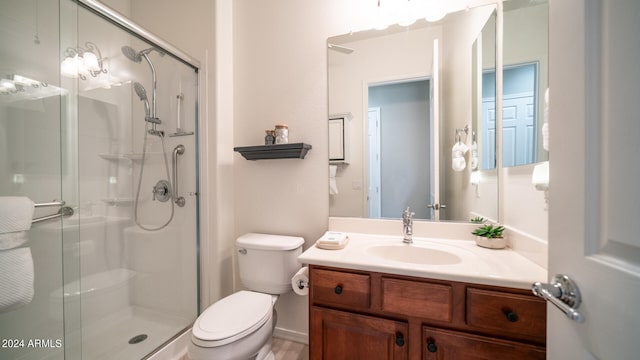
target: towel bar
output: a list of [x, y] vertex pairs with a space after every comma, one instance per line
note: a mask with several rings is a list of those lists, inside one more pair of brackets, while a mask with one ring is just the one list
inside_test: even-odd
[[[35, 218], [32, 221], [32, 223], [36, 223], [48, 220], [53, 219], [64, 216], [70, 216], [74, 214], [74, 212], [73, 208], [64, 206], [60, 208], [60, 209], [56, 214]], [[48, 206], [55, 206], [53, 205], [45, 205]]]
[[54, 201], [46, 203], [35, 203], [34, 206], [35, 208], [44, 207], [59, 206], [63, 206], [67, 203], [64, 201], [60, 201], [54, 200]]

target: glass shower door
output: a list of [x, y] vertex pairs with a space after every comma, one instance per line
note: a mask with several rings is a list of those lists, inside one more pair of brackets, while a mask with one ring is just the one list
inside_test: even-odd
[[135, 36], [83, 7], [79, 7], [77, 22], [78, 35], [76, 49], [68, 54], [93, 51], [100, 61], [96, 70], [76, 79], [78, 90], [77, 104], [78, 208], [77, 223], [69, 219], [65, 220], [65, 229], [79, 230], [80, 291], [68, 298], [77, 298], [81, 304], [82, 359], [127, 359], [142, 358], [191, 325], [197, 316], [197, 233], [196, 132], [197, 70], [179, 60], [164, 50]]
[[[0, 220], [0, 359], [143, 359], [191, 325], [198, 313], [197, 114], [198, 69], [71, 0], [52, 1], [8, 0], [0, 3], [0, 102], [0, 207], [11, 197], [27, 197], [36, 202], [65, 201], [75, 214], [34, 224], [28, 232], [28, 241], [12, 249], [4, 246]], [[27, 275], [22, 282], [31, 284], [33, 295], [24, 297], [7, 286], [7, 274]], [[56, 213], [59, 207], [36, 208], [35, 217]], [[30, 256], [16, 262], [15, 250]]]
[[[27, 198], [36, 203], [46, 203], [62, 199], [72, 205], [77, 194], [74, 189], [63, 186], [67, 179], [76, 177], [73, 154], [62, 156], [67, 140], [68, 121], [73, 111], [69, 106], [69, 100], [75, 96], [75, 87], [64, 87], [60, 80], [59, 48], [63, 37], [74, 34], [64, 34], [61, 23], [59, 2], [46, 1], [23, 1], [12, 0], [0, 2], [0, 86], [0, 207], [5, 207], [2, 211], [11, 211], [11, 198]], [[10, 245], [8, 240], [15, 232], [5, 226], [0, 227], [0, 359], [56, 359], [73, 358], [73, 352], [67, 352], [67, 345], [80, 343], [80, 338], [69, 330], [73, 325], [68, 319], [75, 319], [77, 326], [80, 316], [79, 304], [65, 303], [63, 293], [73, 290], [64, 287], [67, 280], [79, 278], [79, 263], [65, 257], [64, 247], [74, 245], [64, 237], [74, 235], [72, 230], [64, 234], [60, 217], [35, 223], [26, 231], [23, 243]], [[57, 213], [60, 206], [35, 208], [34, 218]], [[24, 285], [29, 291], [20, 291], [15, 284]]]

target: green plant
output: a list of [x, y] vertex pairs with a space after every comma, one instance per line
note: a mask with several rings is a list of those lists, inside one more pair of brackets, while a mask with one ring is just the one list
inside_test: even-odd
[[471, 219], [470, 220], [471, 223], [480, 224], [484, 224], [486, 221], [487, 220], [482, 217], [477, 216]]
[[503, 235], [504, 230], [505, 230], [503, 226], [495, 226], [492, 224], [488, 224], [490, 225], [484, 225], [478, 228], [471, 233], [474, 235], [489, 238], [501, 238]]

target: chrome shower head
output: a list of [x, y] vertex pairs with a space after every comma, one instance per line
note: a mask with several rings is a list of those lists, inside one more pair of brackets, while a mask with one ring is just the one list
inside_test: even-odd
[[122, 53], [130, 60], [137, 63], [140, 63], [142, 59], [141, 55], [142, 54], [129, 46], [122, 46], [121, 49]]
[[138, 83], [139, 82], [134, 82], [134, 89], [141, 101], [143, 101], [145, 107], [145, 111], [146, 119], [150, 118], [151, 114], [150, 113], [150, 109], [149, 102], [147, 96], [146, 91], [142, 84]]
[[[160, 57], [165, 55], [165, 53], [157, 48], [153, 47], [138, 51], [133, 48], [129, 46], [122, 46], [121, 49], [122, 53], [130, 60], [137, 63], [141, 62], [143, 57], [153, 51], [159, 52]], [[149, 61], [148, 57], [146, 61]]]
[[[158, 52], [160, 56], [164, 56], [166, 53], [155, 47], [148, 48], [138, 51], [129, 46], [122, 46], [121, 49], [123, 54], [130, 60], [139, 64], [144, 59], [149, 66], [152, 74], [152, 95], [151, 97], [152, 107], [151, 111], [147, 111], [147, 119], [157, 119], [156, 110], [156, 104], [157, 84], [155, 67], [148, 55], [150, 52], [154, 51]], [[146, 97], [146, 91], [144, 91], [144, 100], [138, 91], [138, 87], [134, 85], [138, 94], [145, 103], [147, 110], [148, 108], [148, 101]], [[142, 85], [135, 83], [143, 90]]]

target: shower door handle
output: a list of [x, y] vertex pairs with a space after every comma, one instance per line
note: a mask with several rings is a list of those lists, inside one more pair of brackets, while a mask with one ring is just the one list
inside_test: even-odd
[[178, 196], [178, 155], [183, 155], [185, 151], [185, 147], [183, 145], [179, 145], [174, 148], [173, 153], [172, 159], [173, 181], [173, 193], [176, 206], [177, 205], [182, 208], [185, 204], [185, 198], [182, 196]]

